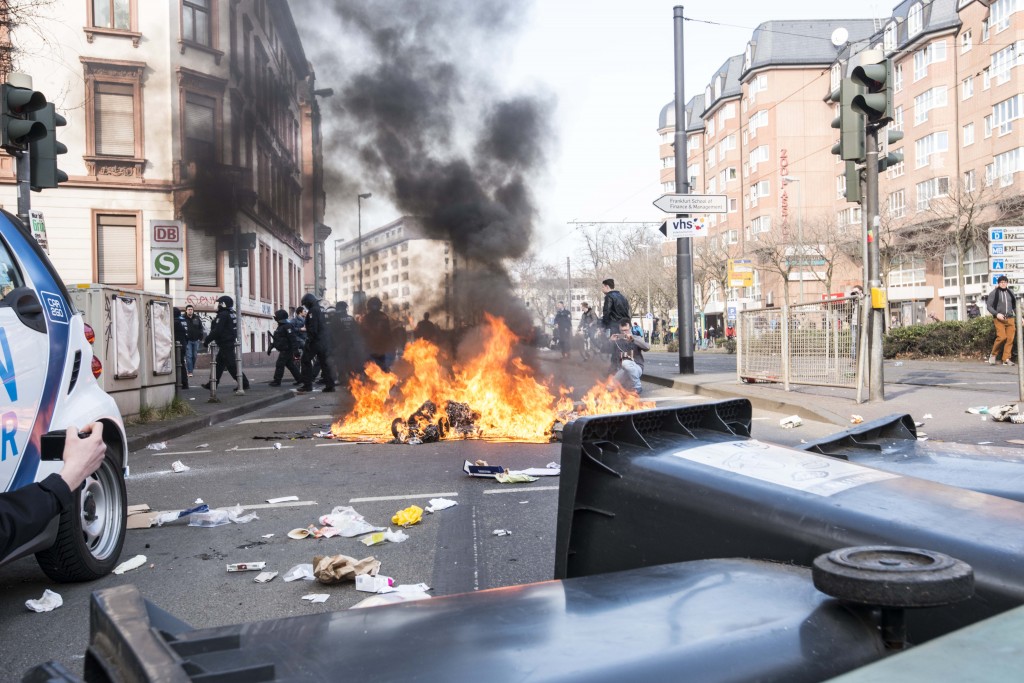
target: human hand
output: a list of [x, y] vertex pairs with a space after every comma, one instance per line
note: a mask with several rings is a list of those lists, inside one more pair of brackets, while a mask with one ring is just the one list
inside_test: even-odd
[[106, 446], [102, 438], [103, 428], [102, 423], [94, 422], [86, 427], [86, 431], [80, 433], [76, 426], [67, 427], [63, 457], [64, 465], [61, 470], [60, 475], [72, 491], [77, 490], [82, 484], [87, 476], [91, 475], [101, 464], [105, 456]]
[[1005, 316], [1003, 314], [999, 313], [998, 312], [996, 316], [998, 320], [1003, 321], [1005, 320]]

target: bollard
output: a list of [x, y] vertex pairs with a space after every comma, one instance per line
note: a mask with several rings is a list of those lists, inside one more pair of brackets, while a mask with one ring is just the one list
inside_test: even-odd
[[221, 401], [217, 397], [217, 375], [216, 371], [217, 367], [216, 363], [217, 347], [216, 343], [212, 343], [209, 345], [210, 357], [210, 377], [209, 381], [210, 391], [209, 403], [217, 403]]
[[241, 342], [236, 339], [234, 346], [234, 352], [237, 386], [234, 392], [235, 396], [245, 396], [244, 385], [244, 379], [241, 355]]
[[186, 388], [181, 379], [187, 374], [183, 372], [182, 361], [182, 344], [178, 341], [174, 342], [175, 354], [175, 394], [179, 393], [179, 389]]

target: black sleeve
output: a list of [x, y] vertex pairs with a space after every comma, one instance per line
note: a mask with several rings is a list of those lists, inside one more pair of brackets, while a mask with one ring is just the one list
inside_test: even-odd
[[72, 493], [62, 478], [57, 474], [51, 474], [41, 482], [33, 484], [11, 492], [0, 494], [0, 558], [7, 556], [11, 551], [21, 546], [43, 531], [52, 519], [72, 503]]

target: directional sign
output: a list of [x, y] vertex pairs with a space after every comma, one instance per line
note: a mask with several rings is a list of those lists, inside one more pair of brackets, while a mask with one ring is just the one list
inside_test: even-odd
[[705, 221], [703, 217], [688, 217], [665, 221], [659, 229], [667, 237], [672, 238], [695, 237], [704, 237], [707, 233], [707, 229]]
[[664, 194], [653, 202], [654, 206], [667, 213], [687, 214], [728, 213], [728, 195]]
[[1004, 242], [1005, 241], [1024, 241], [1024, 226], [1003, 226], [1001, 227], [993, 227], [989, 228], [989, 237], [990, 241]]
[[993, 241], [989, 243], [989, 253], [990, 257], [999, 257], [1007, 255], [1024, 256], [1024, 240], [1020, 241], [1002, 241], [1004, 242]]
[[753, 259], [729, 259], [727, 263], [727, 275], [730, 287], [753, 287]]
[[990, 257], [989, 262], [991, 271], [1024, 271], [1024, 254], [1010, 254], [1012, 255], [997, 257]]
[[155, 279], [184, 279], [184, 270], [183, 249], [163, 249], [155, 248], [152, 252], [152, 260], [153, 272], [152, 277]]
[[1024, 271], [1019, 271], [1017, 272], [1004, 272], [992, 273], [990, 277], [991, 284], [995, 287], [998, 283], [998, 278], [1001, 276], [1006, 276], [1011, 286], [1024, 286]]

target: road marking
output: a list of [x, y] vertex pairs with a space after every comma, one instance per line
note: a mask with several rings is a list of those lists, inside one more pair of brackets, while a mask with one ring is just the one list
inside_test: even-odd
[[309, 420], [312, 421], [329, 421], [333, 422], [336, 418], [332, 415], [326, 414], [320, 415], [297, 416], [289, 417], [275, 417], [243, 420], [236, 424], [254, 424], [265, 423], [288, 422]]
[[307, 500], [309, 501], [292, 501], [274, 504], [267, 504], [265, 503], [249, 505], [240, 504], [240, 507], [247, 509], [268, 509], [279, 508], [317, 505], [316, 501]]
[[399, 500], [421, 498], [450, 497], [457, 497], [459, 493], [453, 492], [445, 492], [441, 493], [428, 493], [400, 495], [354, 498], [350, 499], [349, 503], [374, 502], [378, 501]]
[[289, 449], [294, 447], [292, 446], [285, 446], [283, 445], [279, 447], [275, 446], [261, 447], [253, 447], [241, 448], [237, 446], [225, 450], [225, 452], [232, 452], [272, 450]]
[[[168, 456], [181, 455], [200, 454], [211, 453], [213, 450], [193, 450], [189, 451], [183, 451], [173, 452], [157, 451], [162, 455]], [[133, 454], [140, 454], [147, 449], [144, 448], [133, 452]]]
[[315, 444], [315, 447], [341, 446], [356, 445], [374, 445], [378, 442], [370, 441], [335, 441], [328, 443], [321, 443]]
[[479, 590], [479, 553], [478, 549], [479, 543], [479, 538], [477, 521], [476, 506], [472, 507], [473, 551], [473, 582], [474, 580], [473, 591]]
[[537, 487], [523, 487], [495, 489], [484, 489], [483, 494], [488, 494], [519, 493], [526, 491], [532, 492], [537, 491], [558, 490], [560, 486], [541, 486]]

